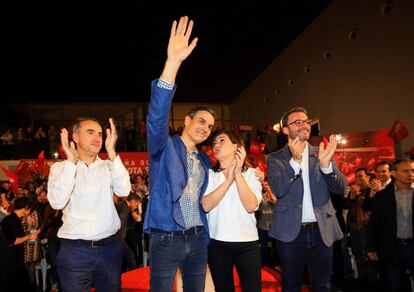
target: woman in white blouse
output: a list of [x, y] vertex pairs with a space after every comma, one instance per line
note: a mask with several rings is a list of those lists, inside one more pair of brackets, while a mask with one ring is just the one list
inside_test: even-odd
[[262, 197], [262, 186], [255, 174], [255, 169], [247, 167], [245, 163], [246, 152], [241, 137], [234, 133], [224, 130], [218, 132], [213, 138], [213, 151], [218, 163], [209, 172], [209, 179], [208, 186], [202, 201], [203, 208], [207, 213], [208, 223], [211, 240], [208, 250], [208, 261], [216, 291], [223, 291], [227, 292], [235, 290], [233, 278], [233, 269], [236, 268], [240, 280], [242, 291], [261, 291], [260, 254], [256, 221], [254, 213], [257, 209]]

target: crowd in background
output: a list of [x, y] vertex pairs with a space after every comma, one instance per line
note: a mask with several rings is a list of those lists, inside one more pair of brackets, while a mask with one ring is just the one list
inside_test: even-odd
[[[53, 125], [51, 125], [47, 130], [43, 127], [38, 127], [34, 128], [30, 126], [17, 128], [16, 130], [7, 129], [1, 132], [0, 141], [0, 160], [12, 160], [36, 158], [41, 151], [45, 151], [45, 158], [54, 159], [61, 157], [61, 154], [59, 150], [60, 136], [60, 130]], [[144, 121], [140, 121], [136, 127], [132, 123], [128, 123], [123, 131], [119, 131], [120, 135], [117, 147], [119, 151], [130, 152], [146, 152], [146, 125]]]
[[[376, 291], [381, 287], [379, 266], [377, 262], [368, 257], [366, 246], [368, 225], [373, 201], [377, 193], [394, 182], [391, 172], [393, 162], [381, 161], [372, 170], [366, 167], [361, 166], [355, 170], [355, 181], [350, 184], [344, 197], [332, 194], [333, 205], [337, 211], [336, 215], [342, 230], [345, 235], [343, 239], [334, 243], [333, 265], [334, 269], [332, 278], [333, 286], [342, 289], [348, 279], [358, 280], [367, 290]], [[1, 187], [0, 221], [12, 212], [14, 201], [20, 197], [26, 197], [30, 199], [30, 215], [21, 217], [21, 223], [25, 233], [29, 234], [35, 230], [40, 230], [39, 234], [35, 239], [24, 242], [24, 263], [29, 275], [29, 279], [34, 288], [35, 282], [35, 267], [44, 256], [51, 265], [51, 279], [54, 287], [58, 287], [59, 280], [55, 267], [55, 262], [60, 243], [57, 232], [62, 223], [62, 210], [52, 210], [48, 202], [47, 195], [47, 177], [42, 178], [37, 172], [33, 172], [30, 180], [13, 192], [10, 182], [4, 182]], [[146, 251], [148, 251], [148, 242], [143, 233], [142, 225], [150, 191], [150, 181], [145, 169], [140, 175], [131, 174], [131, 183], [132, 187], [130, 195], [126, 198], [120, 199], [114, 195], [114, 202], [121, 220], [121, 228], [116, 236], [123, 242], [124, 250], [123, 272], [147, 265]], [[272, 212], [277, 201], [265, 179], [263, 183], [263, 199], [256, 214], [261, 250], [262, 265], [273, 269], [280, 270], [280, 263], [274, 243], [267, 234], [271, 224], [278, 224], [272, 221]], [[52, 126], [46, 133], [41, 128], [35, 132], [31, 138], [25, 134], [20, 136], [28, 138], [19, 140], [20, 145], [14, 144], [15, 149], [21, 146], [22, 151], [36, 151], [31, 149], [42, 149], [48, 142], [50, 147], [58, 140], [58, 133]], [[130, 133], [128, 140], [137, 138]], [[18, 141], [18, 136], [14, 136], [15, 141]]]

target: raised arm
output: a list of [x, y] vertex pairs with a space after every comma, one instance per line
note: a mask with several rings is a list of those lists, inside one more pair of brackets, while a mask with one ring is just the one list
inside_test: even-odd
[[61, 131], [61, 139], [62, 147], [65, 153], [67, 159], [63, 162], [53, 164], [50, 170], [49, 178], [48, 183], [48, 192], [47, 196], [51, 206], [57, 210], [62, 209], [66, 205], [70, 198], [72, 191], [74, 187], [76, 172], [76, 163], [78, 155], [73, 141], [71, 141], [69, 145], [68, 138], [68, 134], [67, 130], [63, 128]]
[[[240, 200], [243, 206], [248, 213], [253, 213], [258, 207], [260, 202], [252, 190], [251, 186], [249, 186], [242, 174], [242, 170], [244, 159], [245, 161], [246, 153], [244, 147], [239, 147], [235, 154], [236, 162], [237, 160], [236, 166], [234, 169], [234, 173], [236, 185], [239, 195]], [[257, 178], [257, 185], [260, 186], [260, 196], [261, 194], [261, 184]]]
[[176, 76], [181, 64], [191, 53], [196, 46], [198, 38], [194, 38], [189, 45], [189, 41], [191, 34], [193, 26], [193, 21], [189, 20], [187, 16], [185, 16], [180, 18], [179, 22], [175, 21], [173, 22], [170, 35], [167, 51], [167, 59], [162, 73], [160, 79], [171, 84], [175, 83]]
[[187, 16], [180, 18], [179, 22], [174, 21], [172, 25], [167, 52], [167, 60], [159, 80], [167, 83], [166, 86], [160, 86], [157, 81], [153, 81], [152, 86], [151, 101], [149, 106], [147, 122], [148, 147], [148, 151], [151, 156], [157, 155], [163, 149], [169, 134], [169, 126], [168, 119], [175, 87], [175, 79], [182, 62], [189, 56], [195, 47], [197, 42], [197, 38], [193, 39], [189, 45], [189, 41], [193, 26], [193, 22], [188, 20]]

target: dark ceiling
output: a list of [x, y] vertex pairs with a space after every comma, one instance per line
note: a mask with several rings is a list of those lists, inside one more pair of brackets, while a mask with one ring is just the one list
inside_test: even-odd
[[332, 1], [328, 0], [218, 1], [114, 1], [110, 4], [92, 4], [55, 1], [47, 4], [37, 2], [24, 7], [19, 1], [2, 12], [7, 15], [3, 39], [3, 69], [6, 77], [3, 81], [3, 100], [32, 102], [71, 101], [149, 101], [150, 81], [160, 75], [166, 55], [166, 47], [172, 21], [182, 15], [188, 15], [196, 23], [192, 34], [199, 37], [199, 42], [194, 52], [184, 64], [177, 80], [178, 88], [175, 100], [183, 102], [191, 101], [208, 102], [230, 102], [238, 96], [321, 12]]

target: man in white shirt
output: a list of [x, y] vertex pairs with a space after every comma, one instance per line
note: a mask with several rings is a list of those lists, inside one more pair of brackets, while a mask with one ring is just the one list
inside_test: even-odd
[[311, 121], [308, 117], [306, 109], [299, 106], [288, 111], [282, 118], [281, 123], [284, 133], [288, 139], [288, 144], [282, 149], [269, 155], [268, 160], [268, 180], [273, 192], [277, 195], [278, 201], [274, 208], [273, 219], [269, 234], [272, 238], [276, 238], [276, 245], [281, 261], [283, 291], [300, 291], [304, 267], [308, 267], [312, 285], [312, 291], [330, 291], [330, 282], [332, 262], [332, 245], [334, 241], [341, 239], [343, 235], [335, 215], [336, 212], [330, 200], [330, 192], [343, 195], [346, 184], [345, 178], [336, 166], [333, 157], [337, 145], [335, 137], [331, 135], [329, 144], [325, 147], [322, 142], [318, 148], [312, 146], [306, 141], [310, 138], [311, 126]]
[[117, 241], [115, 235], [120, 226], [120, 221], [113, 202], [113, 194], [120, 196], [127, 196], [131, 189], [129, 174], [115, 150], [117, 137], [116, 128], [112, 119], [109, 119], [110, 127], [106, 132], [105, 146], [109, 159], [103, 160], [98, 157], [103, 141], [103, 132], [98, 120], [91, 118], [82, 118], [77, 120], [73, 127], [73, 141], [69, 142], [68, 132], [64, 127], [61, 131], [61, 143], [66, 156], [66, 160], [54, 164], [51, 168], [48, 186], [48, 198], [51, 206], [55, 209], [63, 209], [63, 225], [58, 232], [58, 237], [62, 238], [62, 243], [57, 258], [57, 268], [61, 285], [62, 291], [89, 291], [93, 284], [97, 291], [119, 291], [121, 270], [122, 252], [121, 242]]

